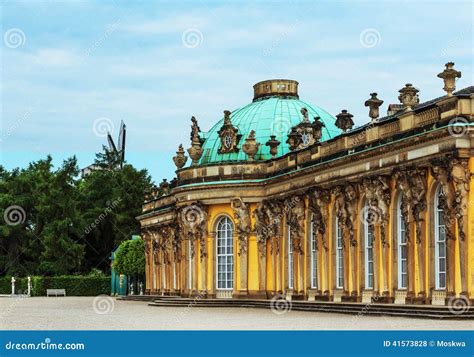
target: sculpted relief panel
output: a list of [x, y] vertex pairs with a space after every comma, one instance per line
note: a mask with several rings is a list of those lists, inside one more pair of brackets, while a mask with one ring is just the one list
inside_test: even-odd
[[[182, 208], [178, 212], [178, 217], [181, 234], [183, 239], [187, 239], [193, 242], [198, 240], [200, 247], [200, 259], [202, 260], [207, 256], [206, 248], [206, 244], [205, 240], [207, 236], [207, 218], [208, 216], [207, 207], [198, 201]], [[195, 251], [194, 244], [192, 246], [191, 254], [194, 258]]]
[[234, 212], [234, 217], [236, 221], [236, 229], [238, 237], [239, 243], [239, 255], [247, 253], [248, 240], [251, 230], [250, 212], [247, 204], [243, 202], [242, 198], [237, 198], [231, 201], [231, 206]]

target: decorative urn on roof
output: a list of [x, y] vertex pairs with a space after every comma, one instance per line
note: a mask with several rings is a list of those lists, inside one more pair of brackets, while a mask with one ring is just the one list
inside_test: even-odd
[[413, 107], [419, 103], [419, 99], [418, 94], [419, 90], [415, 88], [412, 84], [408, 83], [407, 83], [404, 88], [400, 89], [399, 92], [400, 94], [398, 98], [407, 110], [411, 110]]
[[[192, 166], [196, 165], [198, 164], [203, 152], [202, 146], [205, 141], [199, 137], [200, 129], [197, 122], [196, 118], [193, 116], [191, 119], [192, 124], [191, 127], [191, 135], [190, 133], [191, 141], [191, 147], [187, 150], [192, 160]], [[177, 153], [179, 156], [179, 149]], [[175, 163], [176, 165], [176, 160]]]
[[369, 116], [372, 120], [372, 122], [376, 120], [379, 116], [379, 108], [383, 103], [383, 101], [377, 98], [377, 93], [375, 93], [375, 92], [370, 94], [371, 98], [365, 101], [365, 106], [370, 108], [369, 109]]
[[255, 138], [255, 132], [256, 131], [252, 130], [251, 131], [245, 142], [242, 147], [243, 151], [247, 154], [249, 162], [250, 161], [254, 161], [255, 156], [261, 144], [257, 142]]
[[461, 72], [454, 69], [454, 62], [449, 62], [445, 64], [445, 68], [443, 72], [442, 72], [437, 75], [438, 77], [443, 79], [444, 81], [444, 87], [443, 89], [447, 92], [447, 96], [452, 96], [452, 94], [455, 89], [455, 82], [457, 78], [461, 78]]
[[173, 160], [177, 168], [179, 169], [183, 168], [186, 163], [188, 158], [187, 157], [185, 154], [185, 152], [182, 144], [180, 144], [178, 149], [176, 152], [176, 156], [173, 157]]
[[277, 140], [275, 135], [271, 135], [270, 138], [271, 139], [267, 141], [265, 145], [270, 147], [270, 153], [272, 156], [272, 158], [275, 158], [278, 152], [278, 146], [279, 146], [281, 142]]
[[344, 109], [337, 115], [336, 116], [336, 121], [335, 125], [345, 133], [353, 128], [354, 124], [354, 123], [352, 119], [353, 115], [349, 113], [346, 109]]
[[322, 128], [326, 126], [325, 125], [321, 120], [321, 117], [317, 116], [315, 116], [312, 124], [313, 130], [313, 134], [315, 141], [319, 141], [321, 139], [322, 135]]

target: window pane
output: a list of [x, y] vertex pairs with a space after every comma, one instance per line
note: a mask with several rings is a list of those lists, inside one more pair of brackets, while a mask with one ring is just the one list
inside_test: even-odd
[[446, 286], [446, 277], [445, 273], [440, 273], [439, 280], [439, 284], [440, 286], [438, 287], [442, 288], [445, 288]]
[[225, 217], [220, 220], [217, 229], [217, 257], [216, 261], [217, 265], [217, 289], [231, 289], [233, 284], [233, 225], [229, 218]]

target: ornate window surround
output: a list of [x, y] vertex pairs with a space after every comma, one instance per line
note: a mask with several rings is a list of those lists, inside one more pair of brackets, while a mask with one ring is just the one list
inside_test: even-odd
[[[405, 232], [406, 232], [402, 218], [401, 206], [402, 202], [402, 196], [400, 193], [396, 201], [396, 237], [397, 253], [396, 257], [397, 265], [397, 286], [396, 284], [398, 290], [406, 290], [408, 287], [408, 275], [407, 277], [408, 272], [407, 268], [408, 262], [407, 257], [408, 251], [408, 247]], [[403, 272], [403, 267], [402, 260], [406, 261], [405, 270]], [[402, 258], [402, 251], [403, 247], [405, 250], [405, 258]], [[404, 274], [407, 278], [404, 285], [403, 278]], [[402, 238], [403, 234], [405, 238], [405, 242], [402, 242]]]
[[[215, 252], [216, 256], [215, 263], [215, 284], [216, 290], [223, 290], [232, 291], [233, 289], [235, 277], [235, 271], [234, 273], [235, 265], [234, 248], [235, 244], [234, 239], [235, 225], [232, 219], [227, 215], [220, 215], [216, 218], [215, 229], [216, 237], [215, 244]], [[226, 274], [224, 281], [226, 287], [220, 287], [219, 284], [220, 283], [219, 278], [219, 258], [221, 257], [225, 258], [225, 266], [226, 268], [224, 274]], [[227, 239], [229, 238], [229, 231], [230, 233], [230, 237], [232, 242], [231, 253], [226, 252], [222, 253], [219, 253], [218, 248], [219, 247], [218, 243], [220, 239], [226, 240], [224, 243], [223, 248], [228, 248], [227, 244]], [[228, 271], [229, 265], [227, 261], [227, 257], [232, 257], [232, 270]], [[223, 224], [229, 224], [231, 228], [220, 229], [220, 224], [225, 221], [227, 221]], [[231, 286], [229, 287], [229, 283], [227, 275], [230, 272], [233, 279], [230, 280]], [[224, 237], [219, 235], [225, 233]]]
[[314, 219], [314, 214], [311, 214], [309, 228], [310, 236], [309, 234], [310, 246], [310, 284], [311, 289], [319, 289], [318, 278], [318, 258], [317, 260], [318, 250], [316, 249], [317, 245], [317, 235], [314, 231], [313, 221]]
[[[434, 222], [433, 220], [434, 228], [434, 266], [435, 286], [434, 286], [436, 290], [446, 290], [446, 274], [447, 276], [446, 257], [447, 252], [446, 245], [446, 233], [444, 233], [444, 238], [441, 232], [445, 232], [445, 224], [441, 225], [439, 220], [439, 216], [443, 210], [439, 208], [439, 196], [442, 188], [439, 184], [435, 192], [433, 212], [434, 212]], [[440, 263], [441, 259], [444, 259], [444, 269], [443, 272], [440, 268]], [[444, 276], [444, 284], [442, 283], [441, 278], [442, 273]], [[440, 245], [444, 243], [444, 248], [441, 252]], [[444, 253], [444, 257], [440, 257], [440, 253]]]

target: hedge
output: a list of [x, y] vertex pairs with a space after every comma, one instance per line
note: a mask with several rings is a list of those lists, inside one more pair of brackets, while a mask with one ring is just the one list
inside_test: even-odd
[[[32, 276], [31, 278], [32, 286], [31, 296], [46, 296], [46, 289], [65, 289], [68, 296], [95, 296], [103, 294], [110, 295], [111, 283], [110, 277], [84, 276], [62, 276], [50, 277]], [[7, 277], [0, 277], [0, 294], [11, 294], [11, 276]], [[23, 278], [15, 278], [15, 289], [17, 294], [26, 293], [27, 291], [27, 277]]]

